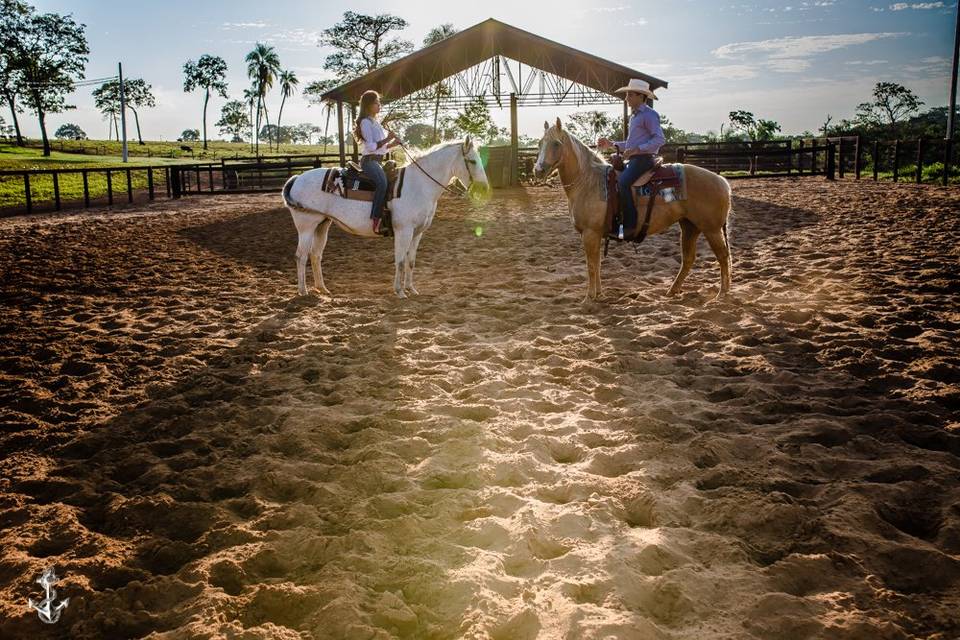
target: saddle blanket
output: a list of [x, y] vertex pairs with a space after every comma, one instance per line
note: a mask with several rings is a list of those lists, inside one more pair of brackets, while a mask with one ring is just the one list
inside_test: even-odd
[[[349, 170], [337, 167], [337, 168], [324, 169], [325, 173], [322, 180], [322, 190], [349, 199], [373, 200], [373, 183], [369, 179], [360, 176]], [[388, 184], [387, 201], [401, 196], [405, 175], [405, 166], [398, 170], [397, 177]]]
[[[684, 166], [680, 163], [663, 164], [663, 166], [672, 168], [678, 178], [680, 183], [680, 187], [669, 187], [661, 189], [659, 193], [665, 202], [670, 202], [687, 199]], [[648, 197], [651, 192], [650, 182], [640, 187], [635, 188], [637, 195], [641, 197]]]

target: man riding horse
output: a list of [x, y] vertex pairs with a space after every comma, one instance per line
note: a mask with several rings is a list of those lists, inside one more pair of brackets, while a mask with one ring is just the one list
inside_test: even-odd
[[657, 99], [648, 83], [639, 79], [631, 79], [627, 86], [617, 89], [615, 93], [625, 93], [627, 103], [632, 109], [626, 141], [612, 141], [604, 137], [599, 139], [597, 145], [601, 150], [615, 146], [619, 149], [624, 149], [623, 156], [626, 166], [618, 181], [621, 206], [624, 212], [624, 227], [630, 231], [636, 226], [638, 216], [635, 203], [631, 193], [631, 185], [644, 173], [653, 167], [655, 157], [665, 140], [661, 127], [658, 113], [646, 104], [647, 99]]

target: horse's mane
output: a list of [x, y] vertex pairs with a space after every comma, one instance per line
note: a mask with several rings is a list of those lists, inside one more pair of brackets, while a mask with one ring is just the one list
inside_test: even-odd
[[578, 138], [568, 131], [563, 131], [571, 142], [571, 145], [577, 157], [579, 167], [587, 169], [592, 168], [599, 169], [608, 164], [604, 158], [598, 153], [590, 148]]
[[442, 141], [428, 148], [424, 149], [416, 147], [408, 147], [410, 153], [408, 155], [412, 157], [412, 159], [420, 160], [425, 156], [430, 154], [442, 148], [462, 144], [464, 141]]

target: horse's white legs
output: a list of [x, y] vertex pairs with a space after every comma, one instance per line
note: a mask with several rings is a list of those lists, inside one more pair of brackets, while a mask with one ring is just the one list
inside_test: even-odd
[[403, 279], [407, 266], [407, 254], [413, 239], [413, 228], [405, 225], [403, 228], [394, 228], [395, 236], [395, 270], [394, 289], [397, 296], [401, 298], [407, 297], [403, 290]]
[[697, 249], [697, 241], [701, 233], [698, 227], [688, 220], [680, 219], [681, 233], [681, 241], [682, 263], [681, 267], [671, 287], [668, 292], [669, 296], [677, 295], [681, 290], [682, 285], [689, 273], [695, 261]]
[[298, 291], [300, 295], [307, 295], [306, 280], [306, 265], [308, 258], [311, 254], [315, 240], [314, 233], [318, 223], [320, 222], [308, 221], [303, 217], [299, 218], [295, 217], [295, 222], [297, 226], [299, 238], [298, 245], [296, 252], [297, 263]]
[[720, 266], [721, 276], [721, 285], [718, 293], [717, 298], [721, 298], [729, 292], [731, 281], [731, 256], [728, 244], [726, 238], [725, 230], [721, 228], [706, 232], [704, 234], [717, 258]]
[[600, 270], [601, 247], [602, 241], [601, 234], [591, 229], [586, 229], [582, 235], [582, 239], [587, 261], [588, 281], [588, 288], [587, 299], [594, 300], [598, 299], [601, 291]]
[[324, 294], [330, 295], [330, 292], [325, 285], [322, 272], [322, 259], [325, 246], [327, 242], [329, 230], [332, 225], [332, 219], [327, 218], [316, 228], [314, 243], [310, 255], [311, 265], [315, 287]]
[[419, 295], [419, 291], [414, 286], [413, 276], [419, 244], [423, 236], [423, 229], [414, 233], [410, 247], [407, 252], [406, 257], [405, 284], [405, 289], [409, 291], [414, 295]]

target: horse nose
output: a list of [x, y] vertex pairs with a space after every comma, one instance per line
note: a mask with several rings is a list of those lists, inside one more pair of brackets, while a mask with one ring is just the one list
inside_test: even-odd
[[534, 176], [539, 179], [542, 178], [542, 167], [538, 161], [534, 166], [533, 168]]

